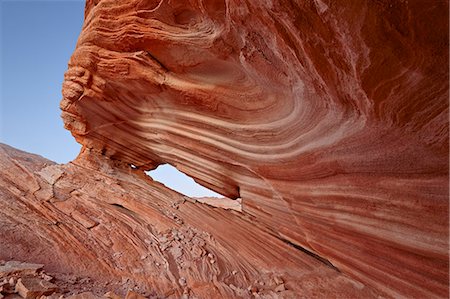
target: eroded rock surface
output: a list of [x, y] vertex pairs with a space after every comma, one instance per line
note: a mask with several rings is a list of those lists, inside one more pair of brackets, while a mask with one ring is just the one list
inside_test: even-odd
[[[149, 170], [163, 163], [170, 163], [202, 184], [229, 198], [242, 198], [242, 212], [256, 221], [271, 235], [305, 248], [330, 262], [343, 272], [391, 296], [447, 297], [448, 291], [448, 1], [355, 1], [345, 4], [326, 0], [303, 1], [276, 0], [262, 1], [135, 1], [87, 1], [84, 25], [65, 77], [61, 106], [65, 125], [82, 145], [114, 159]], [[236, 230], [242, 229], [235, 217], [217, 212], [220, 219]], [[205, 208], [192, 209], [198, 222], [211, 214]], [[223, 234], [223, 240], [239, 246], [233, 235]], [[260, 247], [253, 244], [251, 248], [274, 249], [262, 243]], [[140, 211], [134, 218], [151, 217]], [[140, 204], [128, 200], [124, 208]], [[236, 252], [247, 252], [249, 248], [241, 247]]]
[[[331, 298], [337, 295], [347, 298], [377, 298], [380, 292], [344, 275], [323, 261], [281, 240], [255, 220], [253, 216], [230, 210], [226, 210], [187, 200], [180, 194], [151, 179], [139, 170], [133, 170], [127, 165], [86, 150], [74, 161], [66, 165], [59, 165], [35, 155], [28, 154], [0, 144], [0, 247], [0, 260], [18, 260], [44, 264], [44, 270], [58, 281], [66, 282], [59, 288], [66, 291], [91, 292], [74, 298], [93, 298], [111, 291], [123, 297], [136, 298], [140, 294], [148, 298], [251, 298], [255, 296], [265, 298]], [[58, 168], [62, 174], [58, 180], [49, 180], [43, 173], [53, 172]]]

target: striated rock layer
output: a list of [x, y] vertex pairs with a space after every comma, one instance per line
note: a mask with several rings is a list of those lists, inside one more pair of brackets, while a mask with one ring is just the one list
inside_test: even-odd
[[[243, 212], [274, 238], [288, 241], [325, 259], [344, 273], [393, 297], [435, 298], [448, 296], [448, 6], [448, 1], [353, 1], [346, 4], [322, 0], [307, 1], [279, 0], [256, 1], [204, 0], [193, 1], [87, 0], [84, 25], [63, 84], [62, 116], [66, 126], [83, 147], [146, 171], [164, 163], [170, 163], [202, 184], [229, 198], [241, 198]], [[228, 213], [215, 216], [231, 230], [249, 230]], [[202, 208], [191, 209], [193, 221], [202, 222], [209, 214]], [[264, 237], [250, 247], [274, 250]], [[223, 232], [221, 238], [238, 247], [241, 241]], [[301, 257], [291, 265], [302, 268]], [[144, 212], [129, 218], [151, 217]], [[242, 245], [239, 253], [253, 250]], [[221, 231], [222, 227], [211, 225], [210, 229]], [[140, 205], [132, 200], [125, 205]]]
[[252, 298], [257, 295], [267, 298], [377, 298], [380, 293], [340, 273], [333, 267], [281, 240], [255, 222], [254, 217], [237, 212], [212, 207], [185, 197], [124, 164], [85, 151], [74, 161], [66, 165], [59, 165], [35, 155], [28, 154], [0, 144], [0, 259], [13, 260], [18, 259], [45, 264], [44, 269], [60, 280], [67, 276], [83, 277], [84, 284], [91, 287], [101, 295], [110, 290], [123, 294], [129, 289], [135, 290], [149, 298], [189, 298]]

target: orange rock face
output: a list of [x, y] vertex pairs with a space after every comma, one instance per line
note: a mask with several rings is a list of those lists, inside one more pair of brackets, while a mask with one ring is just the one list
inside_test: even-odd
[[[306, 249], [327, 260], [344, 273], [391, 296], [446, 297], [448, 293], [448, 1], [356, 1], [345, 5], [323, 0], [305, 1], [272, 0], [264, 1], [141, 1], [135, 0], [121, 1], [87, 1], [84, 25], [65, 77], [61, 106], [66, 127], [84, 147], [113, 159], [138, 166], [140, 170], [148, 170], [164, 163], [170, 163], [202, 184], [230, 198], [242, 198], [242, 211], [272, 235]], [[203, 210], [197, 210], [200, 220]], [[230, 217], [229, 225], [236, 225]]]
[[[380, 292], [340, 273], [326, 263], [282, 241], [262, 226], [250, 215], [218, 208], [190, 200], [122, 163], [84, 151], [78, 159], [66, 165], [59, 165], [35, 155], [28, 154], [0, 144], [0, 259], [33, 261], [45, 264], [44, 268], [58, 283], [68, 275], [74, 277], [68, 291], [72, 291], [75, 282], [85, 287], [90, 286], [99, 296], [111, 290], [131, 298], [140, 298], [131, 289], [150, 298], [253, 298], [257, 295], [267, 298], [332, 298], [338, 295], [344, 298], [377, 298]], [[3, 273], [9, 272], [11, 262], [3, 267]], [[94, 298], [81, 295], [73, 298]]]

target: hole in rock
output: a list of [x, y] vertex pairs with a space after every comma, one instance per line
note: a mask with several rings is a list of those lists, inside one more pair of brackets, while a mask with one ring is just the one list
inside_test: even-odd
[[148, 171], [146, 172], [152, 179], [161, 183], [167, 187], [189, 197], [196, 199], [196, 201], [216, 207], [241, 211], [241, 199], [234, 200], [223, 196], [195, 182], [194, 179], [183, 173], [170, 164], [159, 165], [155, 170]]
[[223, 197], [223, 196], [195, 182], [192, 178], [181, 172], [173, 166], [168, 164], [158, 166], [155, 170], [145, 172], [155, 180], [161, 182], [166, 186], [180, 193], [190, 197]]

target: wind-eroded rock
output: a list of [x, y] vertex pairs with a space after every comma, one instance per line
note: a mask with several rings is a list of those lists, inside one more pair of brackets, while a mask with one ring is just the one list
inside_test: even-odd
[[[177, 1], [103, 0], [87, 1], [84, 25], [65, 77], [61, 106], [66, 126], [80, 143], [116, 160], [136, 165], [141, 169], [151, 169], [162, 163], [170, 163], [202, 184], [230, 198], [241, 198], [243, 214], [253, 217], [268, 233], [307, 249], [330, 262], [343, 272], [392, 296], [445, 297], [448, 293], [448, 1], [353, 1], [349, 3], [322, 0], [306, 1], [275, 0], [261, 1], [229, 1], [223, 0]], [[220, 214], [230, 226], [240, 230], [233, 217]], [[202, 207], [194, 210], [198, 221], [208, 216]], [[262, 239], [261, 247], [252, 244], [250, 248], [269, 248]], [[228, 242], [239, 244], [230, 234]], [[241, 247], [237, 252], [251, 249]], [[144, 213], [138, 217], [150, 217]]]
[[[344, 298], [377, 298], [378, 292], [342, 274], [322, 261], [282, 241], [256, 222], [252, 216], [186, 200], [183, 196], [122, 163], [85, 151], [73, 162], [66, 165], [58, 165], [35, 155], [28, 154], [0, 144], [0, 259], [15, 259], [45, 264], [44, 269], [56, 279], [70, 282], [65, 288], [71, 291], [71, 284], [91, 287], [96, 293], [103, 294], [110, 290], [124, 296], [129, 289], [129, 298], [138, 298], [137, 293], [149, 298], [250, 298], [255, 295], [265, 298], [331, 298], [338, 295]], [[54, 184], [41, 175], [49, 169], [59, 168], [63, 174]], [[102, 171], [98, 170], [99, 162], [103, 167]], [[85, 277], [81, 281], [75, 277]], [[92, 225], [86, 219], [96, 223]]]
[[[344, 5], [334, 1], [293, 1], [283, 0], [261, 1], [142, 1], [138, 0], [118, 1], [87, 1], [84, 25], [65, 77], [61, 106], [66, 126], [80, 143], [114, 159], [133, 164], [143, 169], [151, 169], [162, 163], [170, 163], [202, 184], [230, 198], [242, 198], [242, 212], [253, 217], [272, 234], [314, 252], [344, 272], [393, 296], [446, 297], [448, 291], [448, 1], [357, 1]], [[198, 218], [205, 217], [198, 208]], [[238, 226], [229, 219], [231, 226]]]

